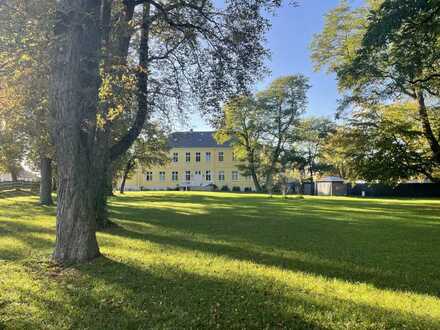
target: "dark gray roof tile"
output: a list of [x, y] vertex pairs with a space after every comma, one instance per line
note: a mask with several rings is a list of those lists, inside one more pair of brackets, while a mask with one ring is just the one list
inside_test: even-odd
[[171, 148], [201, 148], [224, 147], [230, 147], [229, 141], [223, 144], [219, 144], [214, 137], [215, 131], [203, 131], [199, 132], [195, 131], [190, 131], [188, 132], [175, 132], [169, 135], [168, 141]]

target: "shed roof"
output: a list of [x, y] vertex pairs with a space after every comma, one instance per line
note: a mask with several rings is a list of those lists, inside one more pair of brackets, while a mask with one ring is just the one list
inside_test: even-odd
[[344, 179], [338, 176], [326, 176], [328, 177], [324, 177], [316, 181], [319, 182], [344, 182]]

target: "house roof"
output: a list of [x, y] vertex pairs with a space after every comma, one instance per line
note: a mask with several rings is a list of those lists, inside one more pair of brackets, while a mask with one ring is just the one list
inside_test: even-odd
[[170, 148], [199, 148], [222, 147], [231, 147], [230, 142], [226, 142], [222, 144], [218, 143], [214, 137], [215, 131], [190, 131], [186, 132], [175, 132], [169, 135], [168, 141]]
[[344, 182], [344, 179], [340, 177], [336, 176], [326, 176], [328, 177], [324, 177], [316, 181], [319, 182]]

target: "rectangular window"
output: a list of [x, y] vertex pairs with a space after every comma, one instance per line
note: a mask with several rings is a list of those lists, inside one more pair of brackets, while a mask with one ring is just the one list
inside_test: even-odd
[[190, 152], [187, 152], [186, 155], [186, 162], [190, 162], [191, 160], [191, 156]]
[[218, 155], [218, 161], [223, 162], [224, 160], [224, 152], [219, 152]]
[[238, 171], [232, 171], [232, 180], [234, 181], [238, 181], [239, 179], [239, 175]]
[[185, 171], [185, 180], [187, 181], [191, 181], [191, 171]]
[[206, 152], [205, 157], [206, 161], [210, 161], [211, 159], [211, 152]]
[[196, 157], [195, 155], [196, 159], [196, 162], [200, 162], [201, 160], [201, 153], [200, 152], [196, 152]]
[[205, 177], [206, 181], [211, 181], [211, 171], [209, 170], [207, 170], [205, 174]]
[[146, 172], [145, 175], [146, 181], [152, 181], [153, 179], [153, 173], [151, 172]]
[[225, 179], [224, 171], [220, 171], [218, 175], [218, 180], [220, 181], [224, 181]]
[[178, 181], [178, 172], [177, 171], [173, 171], [172, 174], [172, 181]]
[[159, 175], [160, 181], [165, 181], [165, 172], [161, 171], [160, 173], [159, 171]]
[[176, 152], [173, 153], [173, 158], [172, 159], [174, 163], [177, 163], [178, 161], [178, 153]]

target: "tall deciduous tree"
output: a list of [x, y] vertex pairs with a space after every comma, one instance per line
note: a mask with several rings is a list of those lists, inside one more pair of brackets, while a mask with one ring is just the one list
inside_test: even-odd
[[239, 167], [244, 174], [251, 176], [257, 193], [262, 190], [260, 182], [260, 155], [262, 147], [260, 138], [262, 134], [262, 126], [260, 108], [258, 108], [255, 98], [251, 96], [239, 96], [230, 100], [224, 107], [224, 119], [223, 124], [216, 134], [216, 138], [220, 142], [230, 141], [233, 146], [234, 155], [236, 159], [243, 162]]
[[314, 117], [310, 117], [301, 121], [298, 131], [295, 146], [296, 166], [297, 166], [307, 172], [310, 180], [313, 181], [316, 174], [320, 172], [324, 172], [329, 170], [329, 165], [323, 160], [323, 150], [329, 136], [335, 129], [335, 123], [326, 118]]
[[[100, 145], [106, 145], [110, 147], [100, 149], [104, 157], [109, 157], [107, 164], [116, 160], [126, 152], [140, 134], [143, 123], [156, 113], [174, 109], [181, 111], [190, 106], [196, 106], [206, 115], [216, 121], [219, 105], [229, 97], [248, 89], [254, 80], [263, 74], [263, 60], [267, 53], [263, 43], [264, 34], [270, 24], [261, 14], [266, 10], [271, 10], [279, 6], [280, 1], [261, 0], [247, 1], [236, 0], [228, 2], [222, 9], [218, 8], [210, 1], [177, 1], [164, 2], [146, 1], [123, 1], [121, 7], [112, 6], [119, 21], [128, 22], [114, 28], [105, 30], [104, 39], [110, 41], [103, 44], [115, 45], [105, 49], [117, 47], [115, 51], [123, 56], [110, 56], [122, 61], [114, 63], [106, 58], [104, 68], [109, 68], [111, 81], [120, 70], [111, 70], [127, 63], [127, 54], [138, 54], [138, 60], [131, 70], [136, 73], [137, 89], [135, 99], [137, 109], [131, 125], [123, 135], [115, 141], [112, 131], [114, 120], [106, 126]], [[111, 101], [109, 105], [102, 107], [102, 116], [106, 123], [113, 114]], [[98, 193], [98, 211], [103, 210], [103, 215], [97, 219], [105, 218], [105, 195]], [[108, 21], [109, 13], [113, 10], [108, 10], [109, 3], [105, 2], [105, 12]], [[136, 8], [143, 4], [142, 14]], [[102, 169], [103, 173], [109, 173], [108, 169]], [[140, 26], [140, 32], [134, 27]], [[107, 189], [98, 189], [101, 193]], [[120, 31], [125, 31], [121, 38]]]
[[[418, 115], [417, 103], [397, 104], [376, 107], [372, 109], [364, 109], [356, 111], [354, 117], [336, 131], [327, 141], [325, 159], [345, 175], [345, 178], [353, 180], [360, 179], [371, 182], [378, 180], [384, 182], [395, 183], [401, 180], [420, 178], [428, 178], [432, 181], [438, 181], [440, 168], [432, 158], [429, 145], [424, 137], [422, 125], [417, 119]], [[435, 126], [439, 126], [439, 121], [435, 121]]]
[[310, 87], [307, 78], [301, 75], [289, 76], [280, 78], [273, 81], [267, 89], [257, 94], [258, 107], [261, 107], [262, 120], [262, 138], [266, 146], [266, 151], [268, 158], [265, 168], [265, 185], [266, 189], [270, 194], [272, 191], [274, 171], [285, 147], [292, 135], [292, 129], [298, 125], [300, 116], [306, 111], [307, 103], [307, 92]]
[[51, 87], [51, 105], [53, 121], [58, 168], [58, 194], [56, 246], [53, 256], [54, 260], [60, 263], [79, 262], [95, 258], [100, 254], [96, 237], [96, 195], [98, 171], [101, 167], [96, 156], [97, 147], [96, 142], [100, 55], [101, 43], [100, 11], [101, 7], [100, 1], [86, 0], [74, 0], [72, 1], [57, 1], [56, 12], [54, 54], [54, 64]]
[[[2, 106], [0, 112], [0, 116], [5, 116], [9, 126], [15, 122], [15, 135], [26, 136], [26, 142], [21, 149], [21, 162], [25, 159], [28, 163], [39, 164], [34, 167], [40, 167], [41, 181], [40, 200], [42, 204], [52, 205], [51, 188], [51, 170], [53, 152], [47, 120], [48, 116], [48, 79], [50, 62], [48, 46], [52, 30], [51, 19], [55, 3], [53, 0], [39, 2], [20, 0], [12, 0], [0, 6], [0, 75], [2, 83]], [[17, 147], [24, 140], [16, 138], [12, 143]], [[13, 121], [17, 116], [21, 116], [19, 121]]]
[[273, 81], [268, 88], [254, 95], [241, 96], [231, 99], [224, 108], [224, 118], [217, 137], [221, 142], [228, 140], [232, 143], [237, 154], [244, 163], [240, 167], [245, 174], [251, 176], [257, 191], [261, 191], [260, 177], [264, 177], [266, 190], [271, 194], [273, 183], [273, 176], [281, 167], [281, 160], [288, 144], [293, 142], [294, 130], [298, 126], [300, 116], [305, 112], [307, 103], [307, 91], [309, 87], [307, 78], [301, 75], [283, 77]]
[[367, 6], [352, 11], [345, 2], [327, 16], [325, 27], [322, 33], [317, 36], [312, 44], [313, 56], [317, 68], [327, 66], [330, 71], [337, 74], [340, 89], [347, 94], [341, 106], [353, 104], [368, 108], [380, 102], [386, 103], [411, 99], [418, 103], [418, 120], [422, 125], [425, 138], [429, 144], [433, 159], [440, 165], [440, 134], [433, 124], [434, 116], [438, 117], [438, 111], [429, 111], [430, 106], [439, 101], [440, 92], [440, 58], [439, 54], [440, 42], [440, 9], [437, 1], [422, 1], [412, 0], [403, 2], [395, 0], [383, 0], [379, 1], [369, 1]]
[[[59, 184], [57, 223], [57, 241], [54, 258], [58, 263], [80, 262], [94, 258], [99, 254], [95, 233], [100, 190], [103, 183], [102, 174], [106, 172], [106, 159], [114, 160], [128, 150], [142, 131], [145, 121], [149, 119], [155, 106], [165, 103], [171, 99], [179, 99], [180, 92], [197, 96], [199, 107], [206, 113], [215, 115], [220, 103], [229, 96], [246, 90], [261, 74], [265, 56], [267, 52], [263, 45], [264, 35], [270, 24], [262, 15], [265, 9], [272, 9], [280, 5], [280, 1], [260, 0], [249, 1], [235, 0], [229, 1], [223, 9], [216, 8], [212, 1], [174, 1], [162, 2], [150, 0], [117, 2], [90, 0], [57, 1], [56, 12], [54, 54], [54, 66], [51, 92]], [[122, 5], [123, 26], [130, 26], [136, 6], [143, 5], [139, 36], [139, 58], [136, 68], [137, 89], [136, 100], [138, 108], [132, 125], [119, 140], [113, 141], [111, 125], [105, 128], [111, 107], [101, 107], [98, 98], [100, 87], [100, 65], [108, 60], [101, 53], [109, 41], [124, 45], [123, 57], [128, 53], [127, 46], [132, 36], [127, 30], [111, 29], [106, 28], [113, 4]], [[104, 129], [101, 123], [97, 118], [104, 118]], [[102, 130], [108, 130], [106, 134], [102, 134]]]

